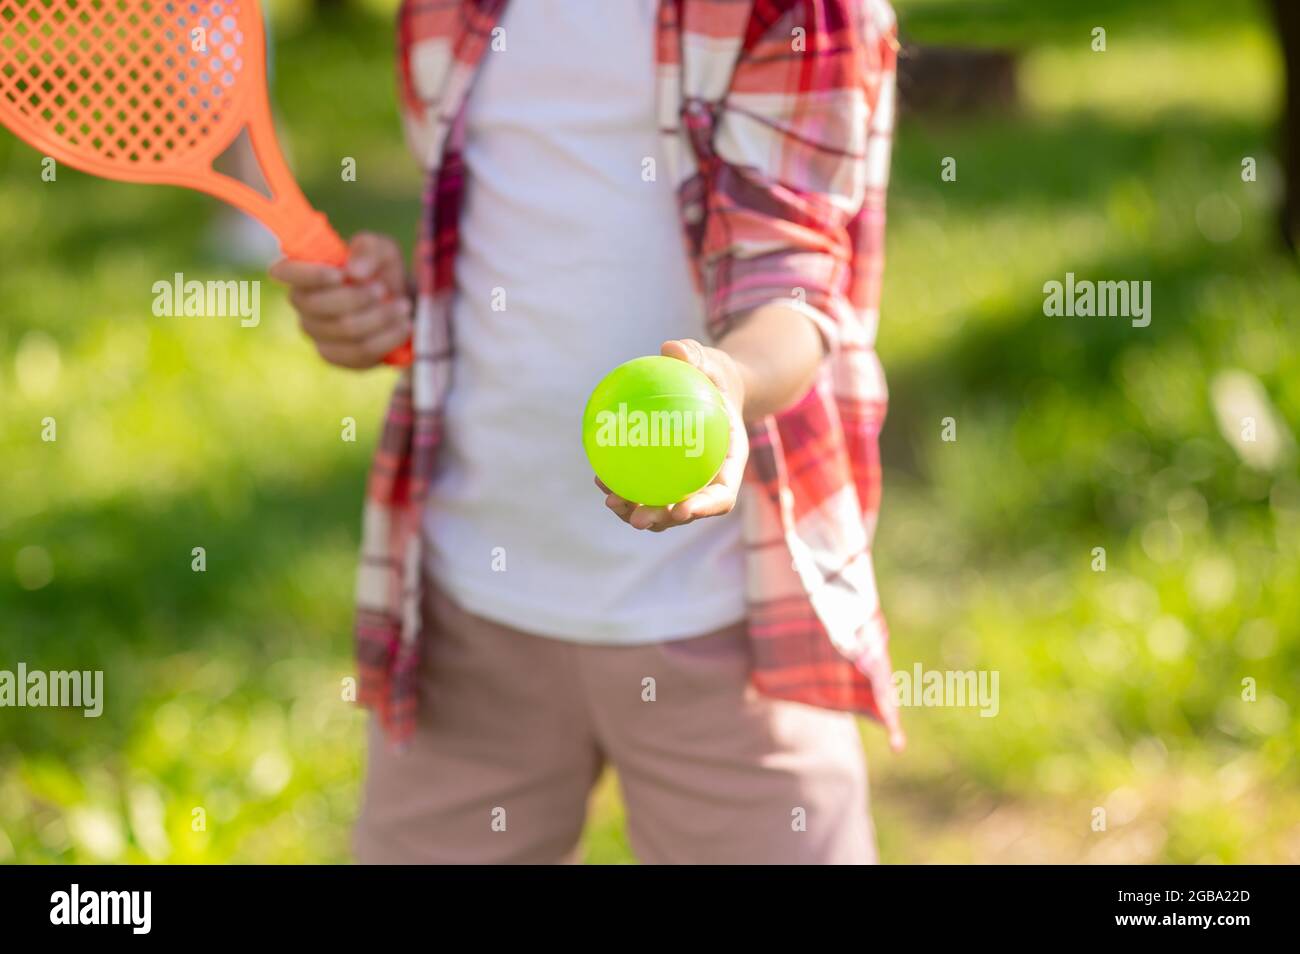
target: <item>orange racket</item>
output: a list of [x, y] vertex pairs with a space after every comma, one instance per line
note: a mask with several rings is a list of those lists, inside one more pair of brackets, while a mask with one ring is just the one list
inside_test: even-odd
[[[347, 247], [322, 214], [310, 205], [287, 167], [272, 124], [265, 74], [265, 39], [258, 0], [0, 0], [0, 122], [29, 145], [78, 170], [107, 179], [179, 186], [205, 192], [255, 217], [276, 235], [287, 258], [341, 266], [347, 261]], [[213, 162], [246, 129], [271, 197], [214, 169]], [[384, 359], [391, 364], [410, 364], [410, 342]]]

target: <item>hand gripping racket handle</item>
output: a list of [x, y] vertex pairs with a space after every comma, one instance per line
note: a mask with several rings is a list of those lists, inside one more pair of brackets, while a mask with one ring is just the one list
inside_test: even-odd
[[[291, 236], [281, 237], [282, 249], [285, 256], [293, 260], [323, 264], [342, 269], [346, 265], [349, 255], [347, 245], [329, 223], [324, 213], [314, 212], [305, 217], [305, 227]], [[413, 343], [409, 340], [385, 356], [384, 363], [398, 367], [407, 367], [413, 363]]]

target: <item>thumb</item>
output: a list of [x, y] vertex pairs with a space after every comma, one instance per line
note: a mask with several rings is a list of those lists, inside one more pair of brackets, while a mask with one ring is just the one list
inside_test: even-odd
[[383, 278], [382, 271], [390, 255], [387, 240], [382, 236], [375, 233], [363, 232], [354, 235], [349, 243], [349, 257], [346, 267], [347, 276], [355, 282], [363, 282]]
[[694, 338], [667, 340], [661, 347], [661, 355], [684, 361], [702, 371], [721, 392], [730, 395], [732, 391], [726, 376], [713, 356], [713, 352]]
[[698, 341], [692, 338], [668, 340], [661, 347], [661, 355], [684, 361], [707, 374], [711, 379], [715, 377], [705, 347]]

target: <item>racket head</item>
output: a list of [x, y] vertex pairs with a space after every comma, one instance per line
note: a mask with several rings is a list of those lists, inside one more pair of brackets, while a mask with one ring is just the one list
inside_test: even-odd
[[[59, 162], [89, 174], [119, 181], [174, 185], [206, 192], [256, 217], [276, 234], [287, 257], [339, 266], [347, 261], [347, 248], [325, 218], [308, 204], [284, 161], [271, 119], [265, 72], [265, 38], [259, 0], [0, 0], [0, 122], [25, 142]], [[270, 194], [269, 198], [246, 184], [216, 172], [211, 165], [246, 127]], [[409, 347], [390, 356], [390, 363], [409, 364]]]
[[169, 183], [203, 189], [214, 158], [224, 151], [260, 108], [265, 116], [265, 43], [258, 0], [0, 0], [0, 121], [22, 139], [58, 161], [90, 174], [124, 181]]

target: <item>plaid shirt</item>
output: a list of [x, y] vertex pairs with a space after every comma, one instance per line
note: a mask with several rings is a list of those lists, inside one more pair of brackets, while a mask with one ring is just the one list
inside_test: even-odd
[[[884, 209], [893, 122], [895, 23], [886, 0], [661, 0], [657, 18], [657, 104], [665, 164], [678, 193], [685, 246], [706, 305], [708, 332], [716, 339], [744, 314], [768, 302], [792, 303], [819, 324], [830, 350], [814, 386], [794, 407], [749, 425], [750, 458], [738, 505], [743, 524], [753, 684], [764, 694], [818, 706], [867, 713], [884, 722], [897, 749], [903, 741], [891, 684], [887, 629], [878, 600], [870, 549], [880, 498], [879, 433], [886, 411], [886, 387], [874, 347], [883, 260]], [[407, 138], [428, 176], [415, 266], [418, 282], [413, 365], [397, 383], [369, 481], [358, 586], [357, 650], [363, 703], [376, 710], [392, 741], [406, 741], [415, 723], [421, 639], [421, 520], [442, 435], [442, 415], [453, 357], [451, 318], [459, 214], [465, 190], [463, 107], [477, 66], [487, 53], [507, 0], [405, 0], [398, 17], [399, 89]]]

